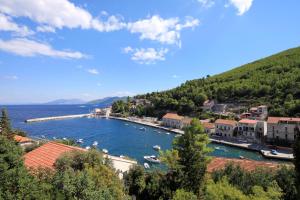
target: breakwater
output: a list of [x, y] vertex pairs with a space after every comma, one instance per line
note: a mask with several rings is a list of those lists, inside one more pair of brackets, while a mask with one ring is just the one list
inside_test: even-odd
[[25, 120], [26, 123], [37, 122], [45, 121], [54, 120], [58, 120], [67, 119], [78, 118], [89, 117], [92, 115], [90, 114], [76, 114], [78, 115], [73, 115], [57, 116], [49, 117], [39, 118], [29, 119]]

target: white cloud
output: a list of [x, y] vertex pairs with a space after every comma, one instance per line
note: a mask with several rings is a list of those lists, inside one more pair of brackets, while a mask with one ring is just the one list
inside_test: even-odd
[[18, 80], [19, 78], [19, 77], [15, 75], [10, 75], [12, 76], [4, 76], [4, 79], [13, 80]]
[[50, 26], [42, 25], [44, 26], [38, 26], [37, 29], [38, 32], [48, 32], [55, 33], [56, 31], [54, 30], [56, 29]]
[[0, 31], [8, 31], [13, 32], [18, 35], [21, 36], [26, 36], [34, 34], [34, 32], [29, 29], [29, 28], [25, 26], [21, 26], [13, 22], [13, 21], [10, 17], [0, 13]]
[[230, 4], [234, 6], [238, 11], [237, 15], [238, 13], [238, 15], [242, 15], [249, 10], [252, 5], [253, 1], [254, 0], [229, 0]]
[[162, 61], [165, 60], [165, 55], [168, 51], [168, 49], [164, 48], [157, 50], [153, 48], [136, 48], [134, 49], [130, 47], [127, 47], [122, 50], [126, 53], [130, 53], [131, 55], [131, 60], [132, 60], [140, 64], [155, 64], [157, 60], [158, 61]]
[[124, 27], [126, 25], [120, 21], [120, 18], [113, 16], [108, 17], [107, 21], [102, 22], [98, 19], [94, 18], [88, 11], [83, 8], [77, 6], [73, 3], [68, 0], [21, 0], [1, 0], [0, 8], [0, 12], [4, 13], [13, 17], [26, 17], [37, 23], [41, 25], [39, 28], [40, 31], [50, 30], [52, 31], [57, 28], [61, 29], [65, 27], [70, 28], [76, 28], [89, 29], [93, 28], [99, 31], [111, 31], [118, 30]]
[[214, 0], [198, 0], [198, 1], [201, 5], [201, 6], [205, 8], [209, 8], [213, 6], [215, 4]]
[[171, 76], [173, 77], [171, 78], [177, 79], [175, 78], [179, 78], [179, 76], [175, 74]]
[[146, 19], [139, 20], [135, 22], [129, 23], [127, 25], [128, 30], [132, 33], [140, 33], [140, 39], [148, 39], [158, 41], [165, 44], [175, 44], [180, 45], [180, 31], [184, 28], [191, 28], [199, 25], [199, 20], [190, 17], [186, 19], [186, 23], [182, 24], [181, 25], [178, 18], [174, 18], [164, 19], [157, 15], [155, 15], [151, 17]]
[[0, 50], [18, 55], [26, 57], [30, 57], [40, 55], [58, 58], [62, 58], [79, 59], [84, 58], [87, 56], [80, 52], [74, 51], [62, 51], [53, 49], [50, 45], [45, 43], [41, 43], [36, 41], [23, 38], [15, 38], [17, 39], [5, 40], [7, 41], [3, 40], [0, 39]]
[[95, 75], [99, 74], [98, 70], [94, 68], [92, 69], [87, 69], [87, 73], [88, 72]]

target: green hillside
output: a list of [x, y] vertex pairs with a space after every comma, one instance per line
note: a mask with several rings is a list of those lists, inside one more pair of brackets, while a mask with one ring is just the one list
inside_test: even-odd
[[155, 105], [151, 109], [153, 115], [159, 115], [167, 111], [176, 111], [182, 114], [197, 116], [201, 115], [201, 111], [200, 107], [205, 99], [215, 99], [222, 103], [239, 103], [248, 106], [261, 104], [265, 104], [269, 106], [270, 114], [276, 116], [300, 116], [300, 47], [284, 51], [269, 57], [261, 59], [223, 73], [209, 77], [189, 81], [176, 88], [166, 91], [142, 95], [137, 98], [147, 98]]

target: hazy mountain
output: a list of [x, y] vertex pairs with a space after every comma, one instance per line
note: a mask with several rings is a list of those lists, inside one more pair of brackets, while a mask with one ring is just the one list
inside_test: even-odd
[[127, 97], [120, 97], [114, 96], [116, 97], [106, 97], [101, 99], [97, 99], [92, 101], [87, 102], [86, 104], [100, 104], [104, 106], [109, 106], [116, 101], [121, 100], [126, 100]]
[[81, 104], [85, 104], [86, 102], [80, 99], [58, 99], [56, 100], [51, 101], [43, 104], [47, 105], [68, 105]]

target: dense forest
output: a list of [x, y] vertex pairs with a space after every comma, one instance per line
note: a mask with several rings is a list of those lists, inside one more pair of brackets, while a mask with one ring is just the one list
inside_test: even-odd
[[277, 116], [300, 116], [300, 47], [291, 49], [274, 55], [242, 66], [220, 74], [189, 81], [176, 88], [167, 91], [155, 92], [137, 96], [136, 98], [144, 98], [150, 100], [153, 104], [153, 108], [147, 108], [150, 114], [158, 116], [167, 111], [175, 111], [182, 114], [194, 116], [202, 115], [200, 107], [206, 99], [214, 99], [221, 103], [232, 103], [250, 106], [264, 104], [269, 106], [270, 115]]

